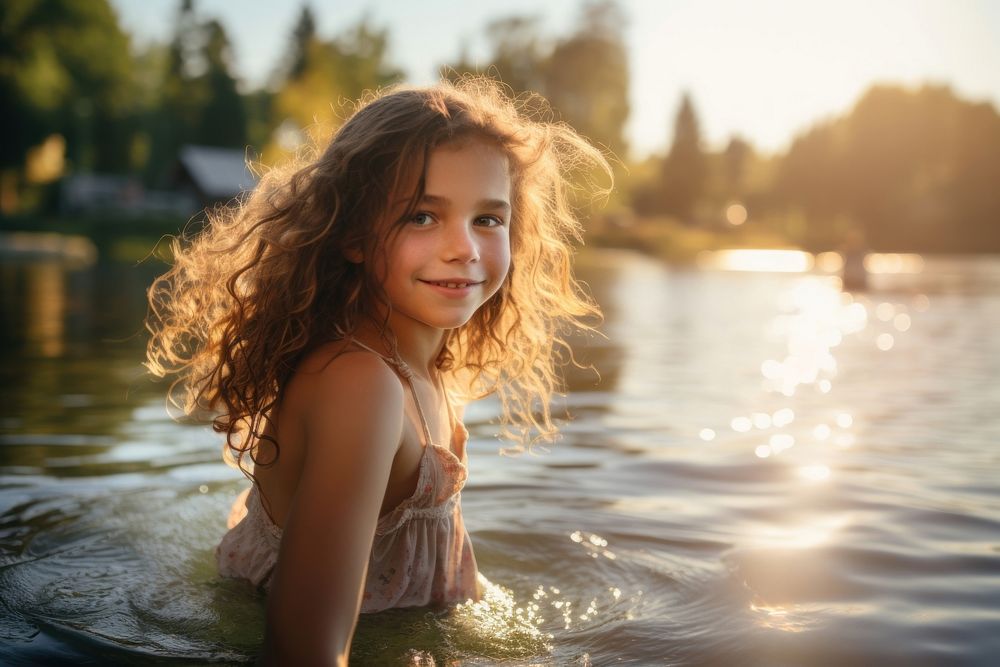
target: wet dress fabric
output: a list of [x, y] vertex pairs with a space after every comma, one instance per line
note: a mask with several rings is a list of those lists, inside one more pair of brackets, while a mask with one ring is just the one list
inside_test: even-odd
[[[453, 426], [450, 447], [434, 443], [419, 401], [415, 401], [425, 442], [419, 465], [418, 480], [414, 493], [377, 521], [360, 613], [372, 613], [396, 607], [439, 606], [481, 598], [482, 586], [471, 542], [462, 517], [460, 494], [468, 475], [466, 448], [469, 433], [448, 407]], [[220, 575], [245, 579], [265, 591], [269, 590], [283, 532], [265, 512], [258, 486], [254, 484], [237, 498], [229, 517], [229, 529], [215, 551]], [[380, 357], [406, 381], [410, 382], [409, 370], [401, 359], [386, 357], [357, 341], [351, 341]]]

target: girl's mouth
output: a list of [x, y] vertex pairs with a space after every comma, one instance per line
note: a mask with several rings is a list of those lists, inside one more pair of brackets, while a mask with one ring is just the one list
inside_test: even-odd
[[472, 294], [475, 288], [486, 281], [471, 281], [454, 279], [452, 280], [437, 281], [423, 280], [419, 281], [429, 286], [438, 295], [451, 299], [464, 299]]
[[430, 285], [451, 289], [461, 289], [479, 285], [483, 281], [440, 281], [420, 280]]

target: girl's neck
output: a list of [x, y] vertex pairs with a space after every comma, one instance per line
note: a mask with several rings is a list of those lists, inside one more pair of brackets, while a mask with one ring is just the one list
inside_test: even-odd
[[389, 318], [385, 333], [381, 334], [381, 322], [386, 321], [382, 315], [375, 320], [365, 319], [354, 331], [354, 337], [389, 356], [393, 355], [393, 340], [395, 344], [395, 353], [413, 370], [414, 374], [430, 379], [436, 371], [436, 361], [444, 344], [445, 334], [444, 330], [431, 327], [395, 312]]

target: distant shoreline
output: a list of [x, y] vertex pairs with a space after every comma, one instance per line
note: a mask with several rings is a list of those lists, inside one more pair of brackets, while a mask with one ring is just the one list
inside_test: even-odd
[[[91, 261], [135, 262], [152, 259], [166, 263], [170, 262], [169, 238], [178, 236], [187, 225], [196, 228], [204, 218], [198, 214], [186, 220], [178, 217], [144, 218], [87, 215], [83, 216], [24, 216], [0, 218], [0, 240], [0, 262], [16, 257], [24, 259], [58, 258], [61, 254], [78, 258], [89, 256], [90, 251], [81, 249], [88, 244], [95, 253]], [[796, 243], [769, 230], [749, 225], [732, 229], [708, 226], [684, 225], [672, 219], [639, 219], [628, 225], [617, 225], [604, 218], [585, 223], [583, 253], [592, 248], [631, 250], [678, 265], [694, 265], [702, 252], [738, 249], [770, 249], [799, 250], [815, 254], [838, 250], [836, 243], [808, 245]], [[911, 249], [871, 248], [872, 252], [910, 252], [925, 255], [994, 255], [973, 249], [938, 251]]]

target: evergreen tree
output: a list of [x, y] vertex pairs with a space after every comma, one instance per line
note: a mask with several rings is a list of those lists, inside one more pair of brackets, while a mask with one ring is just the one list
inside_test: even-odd
[[686, 223], [692, 222], [696, 206], [704, 191], [707, 172], [705, 155], [702, 150], [699, 124], [694, 107], [689, 94], [684, 93], [675, 121], [673, 141], [669, 152], [663, 164], [662, 187], [663, 212], [677, 216]]
[[166, 68], [162, 84], [162, 96], [159, 108], [151, 120], [152, 154], [147, 171], [151, 181], [160, 186], [169, 177], [182, 147], [188, 144], [243, 148], [247, 140], [247, 117], [246, 106], [231, 72], [231, 53], [229, 40], [221, 23], [214, 20], [202, 21], [198, 16], [193, 0], [180, 0], [173, 37], [168, 47]]
[[205, 145], [241, 148], [245, 147], [247, 136], [247, 122], [243, 99], [237, 89], [236, 81], [230, 72], [230, 45], [223, 27], [216, 21], [210, 21], [205, 25], [206, 37], [204, 48], [204, 59], [206, 70], [199, 80], [199, 84], [205, 89], [205, 102], [200, 111], [200, 118], [196, 129], [195, 138], [198, 143]]
[[150, 120], [152, 140], [151, 156], [147, 168], [147, 179], [159, 187], [169, 176], [181, 147], [195, 141], [202, 114], [201, 110], [205, 102], [205, 88], [195, 83], [205, 67], [202, 58], [205, 33], [197, 18], [193, 0], [181, 0], [176, 16], [173, 35], [167, 49], [166, 67], [161, 85], [162, 93], [159, 107]]
[[291, 35], [288, 50], [282, 60], [275, 78], [277, 86], [287, 81], [299, 78], [304, 74], [307, 68], [311, 44], [317, 40], [315, 16], [309, 4], [304, 3]]

